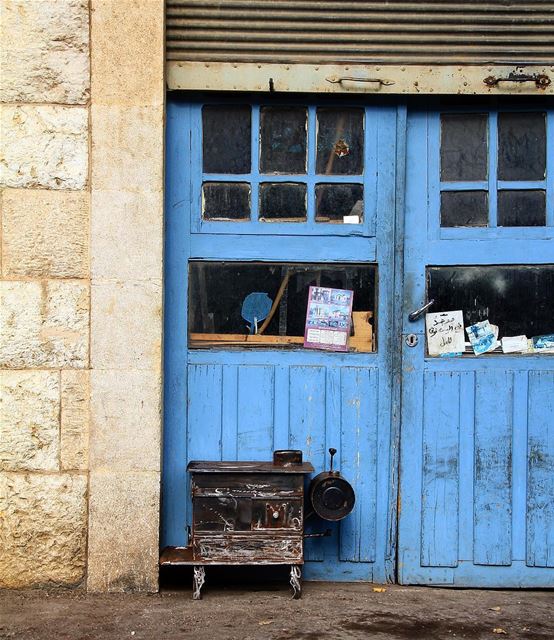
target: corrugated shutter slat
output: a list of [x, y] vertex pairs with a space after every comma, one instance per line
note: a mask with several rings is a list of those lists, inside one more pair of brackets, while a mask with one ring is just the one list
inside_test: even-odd
[[292, 0], [167, 0], [166, 29], [167, 59], [178, 61], [308, 63], [340, 62], [406, 64], [508, 64], [519, 63], [552, 64], [554, 60], [554, 2], [520, 2], [513, 0], [480, 3], [472, 2], [426, 1], [422, 2], [382, 1], [339, 2]]

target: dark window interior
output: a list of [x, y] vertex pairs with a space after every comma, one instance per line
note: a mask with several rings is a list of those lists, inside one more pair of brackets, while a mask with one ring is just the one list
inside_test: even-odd
[[247, 220], [250, 216], [250, 184], [237, 182], [221, 182], [217, 183], [205, 182], [203, 185], [203, 218], [215, 220], [218, 219], [241, 220]]
[[364, 110], [357, 108], [317, 108], [317, 148], [316, 173], [330, 175], [362, 175], [364, 163]]
[[487, 137], [487, 116], [483, 114], [442, 114], [441, 119], [441, 180], [446, 181], [468, 181], [485, 180], [487, 176], [488, 160]]
[[307, 213], [307, 188], [305, 184], [299, 183], [261, 183], [259, 189], [260, 196], [259, 217], [263, 220], [280, 220], [305, 221]]
[[525, 265], [511, 265], [507, 266], [446, 266], [428, 267], [427, 272], [428, 299], [436, 299], [430, 311], [435, 312], [457, 310], [461, 309], [464, 313], [464, 323], [466, 327], [487, 319], [493, 324], [499, 325], [499, 337], [525, 335], [529, 337], [554, 333], [554, 265], [529, 266]]
[[510, 181], [541, 180], [545, 178], [546, 164], [546, 124], [545, 113], [513, 113], [507, 112], [498, 114], [498, 179]]
[[488, 193], [485, 191], [445, 191], [441, 193], [441, 227], [486, 227], [488, 224]]
[[502, 190], [498, 192], [498, 209], [497, 214], [498, 226], [544, 226], [546, 223], [546, 194], [544, 190]]
[[[189, 265], [189, 335], [192, 346], [202, 346], [201, 341], [209, 334], [229, 337], [228, 342], [233, 342], [234, 338], [249, 335], [249, 325], [241, 315], [243, 300], [253, 292], [265, 293], [271, 300], [280, 302], [264, 333], [270, 343], [277, 343], [271, 336], [294, 337], [304, 337], [309, 286], [319, 286], [353, 290], [353, 316], [358, 312], [370, 312], [370, 324], [375, 331], [376, 280], [377, 268], [375, 264], [294, 264], [272, 263], [205, 262], [193, 261]], [[367, 350], [372, 351], [371, 344]]]
[[260, 111], [260, 172], [265, 173], [306, 174], [307, 123], [307, 111], [305, 107], [262, 107]]
[[205, 105], [202, 110], [203, 134], [203, 172], [210, 173], [243, 174], [251, 173], [251, 107], [243, 105]]

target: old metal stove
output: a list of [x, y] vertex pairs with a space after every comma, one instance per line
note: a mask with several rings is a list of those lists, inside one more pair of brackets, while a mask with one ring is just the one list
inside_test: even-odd
[[168, 547], [162, 552], [161, 565], [192, 565], [194, 569], [193, 599], [200, 599], [205, 577], [205, 565], [272, 565], [291, 564], [290, 581], [295, 599], [301, 596], [301, 566], [303, 562], [304, 512], [304, 476], [315, 471], [310, 463], [302, 461], [302, 451], [275, 451], [273, 462], [190, 462], [187, 469], [191, 473], [193, 514], [191, 545], [184, 547]]

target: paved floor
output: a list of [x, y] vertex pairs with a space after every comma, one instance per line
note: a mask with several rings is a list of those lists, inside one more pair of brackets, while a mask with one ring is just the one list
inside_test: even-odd
[[207, 585], [203, 601], [191, 601], [191, 590], [171, 588], [154, 595], [132, 595], [128, 594], [88, 595], [78, 591], [0, 591], [0, 639], [43, 640], [136, 640], [153, 639], [238, 640], [261, 639], [267, 640], [420, 639], [473, 639], [518, 638], [526, 640], [552, 640], [554, 636], [554, 591], [536, 591], [460, 590], [422, 587], [380, 586], [367, 584], [305, 583], [302, 600], [291, 600], [289, 591], [282, 583], [258, 584], [235, 586]]

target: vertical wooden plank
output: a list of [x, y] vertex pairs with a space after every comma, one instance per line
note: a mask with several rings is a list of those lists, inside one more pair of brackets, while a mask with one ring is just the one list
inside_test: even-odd
[[294, 449], [301, 449], [304, 455], [304, 459], [312, 463], [317, 473], [325, 469], [325, 444], [326, 408], [325, 398], [326, 394], [326, 371], [324, 366], [292, 366], [290, 370], [290, 407], [289, 446]]
[[200, 364], [188, 366], [188, 460], [221, 460], [222, 450], [222, 384], [223, 378], [221, 365]]
[[190, 249], [190, 220], [188, 203], [190, 199], [190, 126], [191, 110], [189, 105], [168, 100], [166, 126], [166, 162], [164, 272], [164, 369], [162, 506], [161, 519], [161, 546], [186, 544], [186, 523], [190, 520], [188, 511], [189, 502], [182, 490], [188, 485], [185, 464], [187, 456], [187, 409], [186, 405], [187, 391], [187, 332], [182, 330], [187, 324], [187, 297], [188, 293], [187, 266]]
[[238, 384], [238, 421], [237, 444], [237, 460], [271, 460], [272, 456], [273, 434], [274, 377], [274, 366], [246, 366], [239, 367]]
[[238, 367], [235, 365], [223, 365], [222, 372], [222, 426], [221, 430], [222, 434], [222, 460], [233, 460], [237, 459], [238, 408], [237, 404], [238, 396]]
[[[326, 368], [321, 366], [290, 366], [290, 411], [289, 434], [289, 447], [295, 449], [302, 449], [304, 460], [312, 462], [317, 474], [325, 469], [326, 397]], [[324, 542], [317, 539], [307, 539], [305, 547], [305, 559], [309, 561], [322, 561], [324, 557]], [[308, 522], [307, 530], [311, 532], [311, 526], [316, 526], [316, 519], [312, 523]]]
[[459, 374], [452, 372], [425, 372], [424, 377], [423, 465], [422, 471], [421, 556], [421, 566], [454, 567], [458, 565], [458, 519], [459, 445], [460, 383]]
[[377, 404], [378, 374], [376, 369], [356, 367], [344, 367], [341, 371], [341, 444], [340, 469], [345, 478], [354, 486], [356, 501], [354, 509], [350, 516], [341, 522], [339, 555], [341, 560], [357, 562], [362, 561], [375, 562], [376, 532], [377, 457]]
[[514, 371], [513, 412], [512, 469], [512, 561], [525, 561], [526, 553], [526, 502], [527, 480], [527, 459], [528, 379], [528, 371]]
[[511, 503], [512, 469], [512, 434], [513, 372], [500, 369], [476, 371], [475, 420], [474, 548], [474, 563], [482, 565], [495, 565], [506, 566], [511, 564], [512, 536], [512, 507]]
[[459, 443], [459, 561], [473, 561], [473, 504], [474, 496], [473, 492], [474, 474], [473, 455], [474, 451], [475, 389], [475, 371], [460, 372], [460, 418]]
[[289, 429], [289, 407], [290, 403], [289, 394], [289, 364], [277, 364], [274, 368], [274, 419], [273, 450], [286, 449], [289, 445], [288, 439]]
[[531, 371], [529, 376], [528, 419], [528, 457], [527, 526], [527, 565], [537, 567], [554, 567], [554, 371]]

